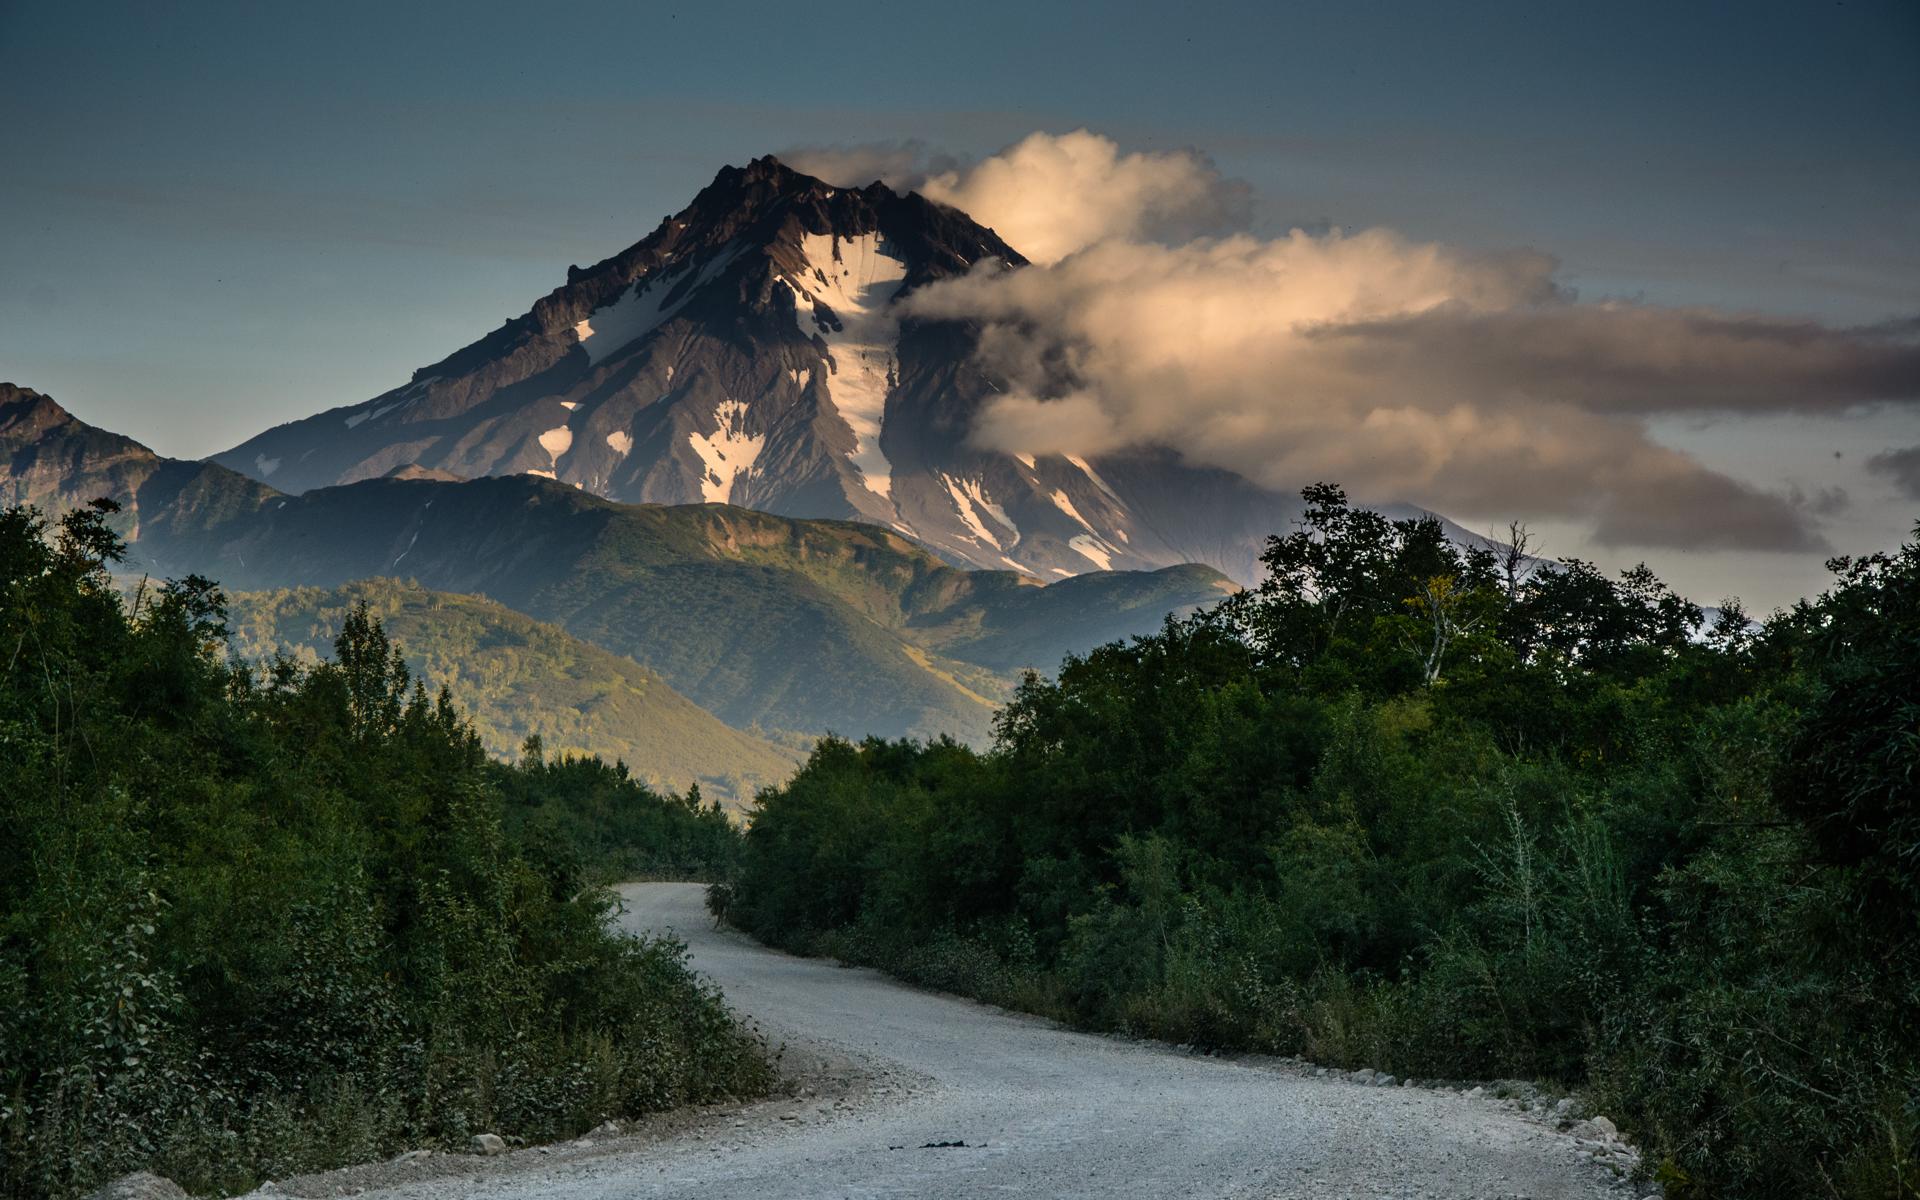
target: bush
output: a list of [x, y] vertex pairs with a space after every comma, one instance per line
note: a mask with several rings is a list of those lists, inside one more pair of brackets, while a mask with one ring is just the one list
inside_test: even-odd
[[[31, 509], [0, 512], [0, 851], [10, 868], [0, 875], [0, 1194], [64, 1197], [136, 1168], [160, 1170], [194, 1191], [241, 1191], [266, 1177], [354, 1162], [416, 1144], [457, 1144], [481, 1128], [531, 1138], [569, 1135], [605, 1118], [766, 1089], [771, 1073], [760, 1047], [687, 970], [681, 946], [620, 936], [608, 925], [614, 898], [590, 882], [581, 863], [622, 851], [677, 870], [709, 869], [731, 849], [732, 830], [697, 804], [651, 796], [595, 762], [522, 770], [489, 764], [449, 695], [427, 698], [376, 621], [357, 611], [342, 629], [334, 664], [226, 662], [221, 593], [195, 577], [123, 600], [106, 572], [118, 551], [102, 505], [67, 516], [54, 537]], [[503, 796], [552, 815], [545, 824], [512, 810]], [[620, 805], [620, 821], [595, 815], [598, 804]]]
[[1920, 788], [1920, 551], [1838, 562], [1835, 589], [1752, 630], [1741, 617], [1700, 637], [1701, 614], [1640, 568], [1612, 581], [1582, 562], [1538, 569], [1452, 548], [1434, 524], [1362, 516], [1326, 487], [1308, 490], [1308, 528], [1272, 543], [1264, 586], [1149, 637], [1068, 660], [1052, 683], [1030, 677], [1000, 718], [990, 754], [944, 745], [825, 742], [790, 785], [763, 793], [720, 909], [749, 932], [800, 950], [826, 950], [918, 981], [1104, 1028], [1210, 1047], [1289, 1053], [1420, 1076], [1521, 1076], [1583, 1088], [1645, 1148], [1672, 1196], [1920, 1196], [1920, 863], [1913, 802]]

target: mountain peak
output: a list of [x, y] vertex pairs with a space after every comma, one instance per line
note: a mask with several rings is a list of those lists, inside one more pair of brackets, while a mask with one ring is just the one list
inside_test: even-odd
[[813, 232], [834, 232], [845, 237], [873, 231], [882, 210], [901, 206], [903, 199], [878, 180], [858, 188], [839, 187], [790, 167], [772, 155], [764, 155], [741, 166], [724, 166], [683, 211], [674, 215], [644, 241], [625, 253], [661, 242], [674, 243], [692, 240], [712, 247], [742, 236], [763, 244], [775, 238], [790, 213], [799, 212], [801, 223]]
[[750, 160], [745, 167], [724, 166], [715, 178], [716, 185], [726, 180], [735, 180], [750, 184], [763, 184], [783, 193], [798, 193], [811, 190], [871, 194], [877, 191], [891, 195], [893, 190], [877, 179], [861, 186], [849, 187], [837, 186], [792, 167], [774, 155], [768, 154]]
[[0, 447], [17, 447], [30, 444], [55, 430], [94, 432], [92, 428], [75, 418], [49, 395], [8, 382], [0, 382]]
[[[130, 437], [93, 426], [68, 412], [44, 392], [0, 382], [0, 461], [7, 464], [6, 478], [0, 480], [0, 505], [31, 504], [53, 518], [102, 496], [116, 501], [123, 511], [113, 521], [115, 530], [132, 541], [144, 534], [194, 528], [261, 506], [277, 492], [218, 464], [167, 459]], [[128, 564], [165, 573], [166, 564], [136, 552]]]
[[978, 411], [997, 400], [1003, 385], [976, 353], [981, 330], [966, 323], [913, 316], [900, 299], [993, 260], [1018, 268], [1025, 258], [961, 210], [875, 183], [838, 187], [767, 155], [720, 169], [690, 202], [638, 242], [601, 262], [568, 268], [565, 282], [491, 334], [415, 373], [411, 382], [375, 398], [268, 431], [215, 460], [282, 489], [300, 491], [382, 476], [409, 465], [466, 477], [529, 475], [606, 500], [668, 504], [725, 503], [790, 516], [856, 519], [917, 539], [950, 562], [1048, 579], [1201, 560], [1250, 578], [1263, 536], [1295, 511], [1290, 498], [1267, 495], [1242, 479], [1193, 472], [1162, 455], [1094, 463], [1078, 456], [1005, 454], [968, 441]]
[[750, 160], [746, 167], [736, 169], [750, 179], [763, 179], [782, 183], [791, 182], [810, 183], [819, 181], [787, 165], [774, 155], [766, 154]]
[[0, 412], [4, 412], [8, 421], [18, 420], [29, 414], [39, 414], [59, 420], [71, 419], [70, 414], [49, 396], [31, 388], [22, 387], [10, 382], [0, 382]]

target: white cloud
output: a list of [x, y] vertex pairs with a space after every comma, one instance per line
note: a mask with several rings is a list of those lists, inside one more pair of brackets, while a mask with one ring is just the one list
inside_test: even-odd
[[1366, 500], [1416, 502], [1464, 519], [1560, 519], [1586, 525], [1601, 544], [1808, 551], [1825, 545], [1815, 523], [1835, 506], [1761, 490], [1654, 440], [1645, 422], [1666, 414], [1833, 413], [1920, 400], [1920, 320], [1856, 329], [1705, 310], [1580, 301], [1556, 281], [1556, 260], [1533, 250], [1486, 256], [1379, 231], [1213, 236], [1247, 226], [1249, 192], [1197, 152], [1123, 153], [1111, 139], [1080, 129], [1063, 135], [1036, 133], [979, 162], [963, 165], [911, 141], [798, 152], [793, 162], [839, 183], [882, 179], [963, 209], [1036, 264], [1008, 271], [989, 264], [968, 277], [927, 286], [906, 301], [912, 313], [979, 323], [981, 364], [1007, 387], [977, 418], [975, 442], [1014, 453], [1093, 453], [1145, 445], [1169, 445], [1195, 464], [1228, 468], [1275, 489], [1335, 479]]
[[974, 440], [1005, 451], [1094, 453], [1147, 444], [1171, 445], [1194, 463], [1228, 468], [1277, 489], [1330, 478], [1370, 501], [1414, 501], [1465, 519], [1565, 517], [1589, 523], [1601, 543], [1806, 551], [1824, 545], [1806, 506], [1741, 483], [1651, 439], [1640, 416], [1678, 410], [1809, 409], [1920, 397], [1920, 352], [1909, 332], [1856, 331], [1695, 311], [1579, 303], [1554, 282], [1555, 261], [1535, 252], [1483, 257], [1378, 231], [1312, 236], [1299, 232], [1274, 240], [1243, 236], [1171, 246], [1109, 237], [1047, 266], [984, 271], [924, 288], [908, 302], [916, 314], [982, 322], [981, 363], [1008, 386], [979, 416]]
[[1059, 136], [1038, 132], [970, 167], [932, 172], [918, 188], [931, 198], [963, 209], [1035, 263], [1051, 263], [1106, 238], [1184, 239], [1245, 225], [1250, 196], [1245, 184], [1225, 179], [1207, 158], [1193, 151], [1121, 154], [1115, 141], [1082, 129]]

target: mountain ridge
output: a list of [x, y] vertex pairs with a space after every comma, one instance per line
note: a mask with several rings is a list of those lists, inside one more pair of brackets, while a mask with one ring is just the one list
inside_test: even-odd
[[212, 459], [291, 493], [415, 467], [468, 477], [533, 473], [627, 503], [729, 502], [785, 516], [869, 521], [910, 535], [956, 566], [1018, 570], [1051, 580], [1109, 569], [1154, 569], [1197, 560], [1250, 584], [1265, 537], [1300, 514], [1299, 501], [1224, 471], [1195, 467], [1154, 446], [1098, 456], [1007, 454], [969, 441], [977, 412], [1005, 387], [975, 357], [979, 331], [968, 323], [900, 315], [895, 301], [919, 287], [994, 263], [1017, 270], [1027, 261], [996, 234], [957, 209], [877, 183], [841, 189], [767, 158], [721, 170], [690, 204], [627, 249], [586, 267], [569, 266], [565, 281], [493, 331], [415, 371], [407, 383], [372, 399], [273, 427]]
[[339, 588], [370, 577], [410, 578], [434, 592], [481, 596], [635, 662], [735, 728], [803, 735], [957, 736], [978, 743], [988, 736], [992, 712], [1026, 666], [1051, 671], [1065, 654], [1154, 629], [1166, 614], [1214, 601], [1234, 586], [1207, 567], [1088, 575], [1057, 592], [1026, 573], [960, 570], [897, 531], [853, 520], [807, 520], [722, 504], [629, 505], [530, 474], [457, 479], [415, 470], [288, 495], [217, 466], [163, 459], [130, 440], [89, 427], [36, 393], [0, 408], [0, 452], [40, 468], [14, 483], [20, 498], [57, 510], [103, 494], [124, 502], [141, 481], [110, 469], [112, 461], [137, 460], [145, 473], [183, 472], [198, 481], [182, 520], [164, 506], [136, 527], [130, 566], [163, 575], [204, 574], [234, 592], [303, 587]]
[[[265, 504], [280, 494], [276, 490], [218, 464], [165, 458], [134, 439], [81, 421], [47, 394], [9, 382], [0, 382], [0, 460], [6, 463], [5, 479], [0, 482], [0, 504], [32, 504], [50, 512], [65, 511], [102, 495], [114, 499], [123, 509], [111, 522], [116, 531], [134, 543], [197, 534]], [[140, 549], [133, 549], [133, 563], [152, 565]]]

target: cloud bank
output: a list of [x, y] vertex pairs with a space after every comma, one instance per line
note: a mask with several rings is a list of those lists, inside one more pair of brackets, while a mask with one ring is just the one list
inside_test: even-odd
[[1225, 467], [1276, 489], [1331, 478], [1368, 501], [1410, 501], [1466, 519], [1566, 517], [1589, 522], [1599, 543], [1630, 546], [1809, 551], [1826, 548], [1815, 521], [1824, 505], [1761, 490], [1653, 441], [1642, 421], [1664, 413], [1840, 412], [1863, 405], [1920, 401], [1920, 321], [1856, 329], [1704, 310], [1581, 301], [1555, 281], [1556, 260], [1534, 251], [1479, 255], [1381, 232], [1206, 237], [1245, 222], [1248, 194], [1197, 154], [1122, 154], [1111, 140], [1080, 130], [1060, 137], [1038, 133], [977, 164], [930, 169], [924, 149], [895, 154], [894, 169], [919, 172], [921, 189], [991, 225], [1036, 265], [1013, 270], [990, 266], [922, 289], [904, 301], [913, 314], [978, 323], [981, 366], [1006, 389], [981, 412], [973, 436], [982, 446], [1025, 453], [1099, 453], [1148, 444], [1170, 445], [1196, 464]]
[[1865, 463], [1868, 471], [1888, 479], [1903, 496], [1911, 500], [1920, 501], [1920, 445], [1891, 450], [1873, 456]]
[[1059, 137], [1037, 132], [979, 164], [929, 175], [921, 189], [929, 197], [962, 209], [988, 225], [1035, 264], [1051, 264], [1101, 241], [1116, 238], [1179, 242], [1246, 226], [1250, 212], [1251, 190], [1246, 184], [1223, 178], [1208, 158], [1193, 151], [1121, 154], [1115, 142], [1082, 129]]
[[1113, 140], [1083, 129], [1060, 135], [1037, 132], [980, 162], [967, 163], [914, 140], [789, 149], [777, 155], [790, 166], [838, 186], [855, 187], [878, 180], [897, 190], [913, 190], [960, 209], [991, 228], [1034, 263], [1049, 264], [1101, 240], [1118, 237], [1162, 241], [1183, 241], [1246, 227], [1251, 211], [1251, 188], [1243, 182], [1223, 177], [1208, 157], [1191, 150], [1123, 154]]

